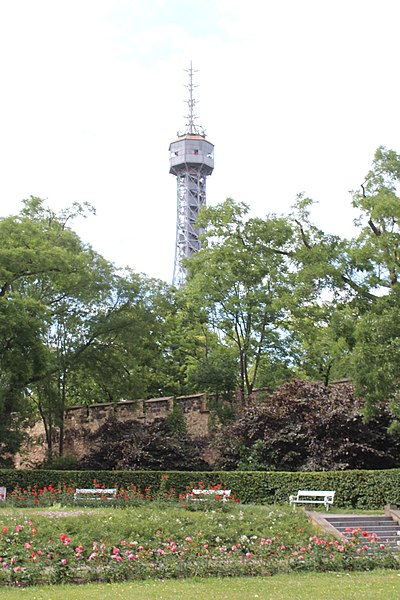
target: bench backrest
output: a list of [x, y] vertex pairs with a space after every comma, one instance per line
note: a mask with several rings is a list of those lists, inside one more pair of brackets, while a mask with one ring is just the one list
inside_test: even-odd
[[231, 494], [231, 490], [225, 490], [217, 489], [219, 490], [205, 489], [194, 489], [193, 488], [192, 493], [196, 495], [207, 494], [212, 494], [224, 496], [230, 496]]
[[78, 487], [75, 491], [75, 495], [80, 494], [115, 494], [117, 493], [117, 489], [112, 488], [108, 488], [102, 489], [103, 488], [88, 489], [84, 488], [82, 489], [78, 489]]
[[300, 497], [307, 497], [311, 496], [316, 497], [331, 497], [333, 500], [335, 493], [335, 491], [331, 491], [311, 490], [299, 490], [297, 495], [298, 499]]

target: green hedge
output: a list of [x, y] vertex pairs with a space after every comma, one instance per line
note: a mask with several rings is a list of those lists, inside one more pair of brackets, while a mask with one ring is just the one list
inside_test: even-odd
[[171, 471], [167, 473], [156, 471], [66, 471], [44, 470], [22, 470], [0, 469], [0, 486], [5, 486], [10, 491], [16, 487], [29, 488], [34, 486], [43, 487], [51, 483], [55, 487], [64, 483], [72, 487], [93, 487], [93, 480], [108, 487], [136, 485], [142, 489], [149, 487], [152, 491], [159, 490], [163, 476], [167, 475], [167, 480], [162, 483], [167, 489], [173, 488], [178, 492], [186, 492], [186, 486], [197, 486], [201, 480], [206, 487], [220, 484], [227, 489], [231, 489], [241, 503], [287, 503], [290, 494], [296, 493], [298, 489], [336, 490], [335, 505], [344, 508], [381, 509], [387, 504], [400, 504], [400, 469], [373, 471], [364, 470], [327, 472], [185, 472]]

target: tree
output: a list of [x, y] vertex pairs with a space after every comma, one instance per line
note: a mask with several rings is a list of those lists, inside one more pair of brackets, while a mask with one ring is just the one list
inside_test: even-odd
[[188, 273], [186, 292], [207, 312], [209, 325], [218, 336], [222, 344], [235, 349], [239, 366], [239, 378], [242, 397], [251, 394], [255, 383], [262, 355], [278, 343], [285, 312], [283, 298], [290, 293], [290, 284], [288, 259], [293, 235], [291, 226], [286, 219], [271, 216], [264, 220], [255, 218], [244, 220], [249, 207], [229, 199], [220, 205], [203, 209], [199, 219], [199, 226], [206, 230], [203, 248], [187, 261]]
[[236, 469], [302, 471], [353, 469], [371, 469], [399, 467], [399, 442], [390, 438], [387, 432], [390, 415], [386, 412], [366, 425], [363, 420], [362, 410], [363, 402], [354, 394], [354, 387], [349, 383], [327, 386], [320, 382], [309, 382], [294, 380], [285, 383], [265, 400], [242, 406], [236, 420], [222, 428], [216, 443], [221, 455], [216, 468], [225, 469]]
[[361, 211], [357, 223], [360, 229], [360, 233], [352, 249], [351, 257], [357, 266], [357, 270], [365, 283], [375, 295], [380, 296], [384, 290], [389, 291], [398, 289], [399, 282], [400, 260], [399, 246], [400, 242], [400, 202], [399, 193], [400, 171], [400, 156], [395, 151], [380, 147], [376, 151], [372, 166], [360, 190], [353, 192], [353, 206]]
[[237, 372], [238, 368], [236, 352], [234, 348], [220, 344], [214, 344], [205, 357], [192, 364], [188, 376], [189, 380], [195, 387], [196, 391], [210, 392], [217, 403], [220, 400], [229, 401], [233, 400], [237, 387], [238, 379]]
[[288, 307], [290, 311], [290, 322], [287, 341], [291, 348], [292, 368], [297, 377], [323, 381], [327, 385], [334, 379], [352, 376], [351, 357], [355, 342], [355, 327], [359, 316], [369, 309], [373, 298], [368, 287], [359, 275], [359, 266], [351, 254], [356, 243], [322, 231], [310, 222], [310, 208], [314, 202], [300, 194], [290, 216], [294, 228], [296, 240], [293, 261], [295, 267], [291, 274], [293, 281], [292, 294], [288, 301]]
[[[14, 435], [8, 428], [16, 413], [20, 417], [26, 414], [28, 386], [39, 380], [46, 371], [48, 364], [48, 350], [42, 343], [43, 337], [51, 322], [49, 308], [37, 293], [31, 295], [28, 290], [39, 287], [39, 282], [48, 282], [62, 272], [77, 273], [80, 267], [79, 260], [75, 260], [65, 242], [65, 238], [59, 235], [59, 227], [55, 228], [52, 214], [44, 211], [42, 201], [36, 197], [24, 202], [24, 208], [20, 215], [0, 219], [0, 233], [2, 241], [0, 250], [0, 421], [4, 427], [2, 439], [8, 441], [8, 450], [15, 452], [21, 439], [21, 435]], [[63, 213], [64, 224], [69, 218]], [[73, 212], [79, 212], [78, 207], [74, 205]], [[10, 439], [15, 441], [10, 447]]]
[[379, 413], [383, 407], [389, 405], [395, 417], [391, 430], [399, 432], [400, 405], [398, 392], [400, 379], [400, 331], [399, 327], [400, 293], [399, 277], [400, 261], [400, 199], [399, 192], [400, 170], [400, 155], [381, 146], [376, 152], [371, 169], [367, 175], [360, 191], [353, 192], [353, 205], [360, 210], [360, 216], [357, 222], [361, 231], [352, 248], [351, 257], [357, 267], [359, 277], [369, 290], [371, 298], [368, 309], [359, 319], [356, 329], [356, 344], [353, 356], [353, 375], [358, 391], [366, 400], [366, 419]]
[[[122, 396], [133, 398], [146, 395], [154, 384], [155, 375], [161, 356], [159, 340], [162, 330], [162, 314], [168, 312], [167, 290], [164, 284], [127, 271], [122, 273], [83, 242], [70, 227], [73, 219], [85, 213], [85, 208], [77, 205], [56, 214], [37, 197], [26, 201], [21, 214], [0, 221], [3, 244], [0, 250], [0, 409], [3, 425], [10, 433], [3, 438], [13, 442], [12, 451], [16, 449], [19, 441], [13, 421], [15, 412], [22, 417], [22, 408], [32, 407], [43, 419], [50, 456], [57, 430], [59, 443], [58, 454], [63, 454], [63, 418], [65, 406], [69, 404], [119, 400]], [[158, 310], [162, 305], [164, 313]]]

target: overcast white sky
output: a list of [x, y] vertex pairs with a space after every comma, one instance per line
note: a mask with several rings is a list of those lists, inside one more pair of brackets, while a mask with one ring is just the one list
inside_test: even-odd
[[375, 150], [380, 144], [400, 152], [400, 94], [399, 71], [400, 43], [400, 1], [394, 0], [143, 0], [0, 0], [0, 217], [20, 211], [22, 199], [33, 195], [45, 198], [55, 211], [76, 201], [93, 203], [98, 213], [74, 226], [84, 240], [112, 262], [171, 282], [174, 256], [176, 209], [176, 180], [169, 172], [169, 144], [185, 126], [187, 70], [191, 60], [196, 71], [198, 123], [206, 128], [208, 140], [215, 145], [215, 170], [207, 182], [207, 203], [216, 204], [228, 197], [250, 204], [253, 214], [287, 213], [298, 192], [304, 192], [319, 202], [314, 214], [317, 225], [337, 234], [351, 235], [353, 217], [349, 190], [359, 187], [370, 167]]

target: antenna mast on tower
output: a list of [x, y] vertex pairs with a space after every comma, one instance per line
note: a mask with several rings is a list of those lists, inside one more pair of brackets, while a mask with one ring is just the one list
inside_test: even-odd
[[174, 263], [173, 284], [179, 286], [186, 280], [186, 270], [182, 263], [184, 259], [189, 257], [200, 249], [201, 245], [199, 238], [200, 230], [195, 224], [201, 207], [206, 204], [206, 177], [213, 172], [214, 164], [214, 146], [205, 139], [205, 130], [196, 124], [197, 116], [195, 112], [196, 101], [193, 96], [194, 84], [192, 63], [187, 71], [189, 75], [189, 83], [187, 87], [189, 91], [187, 123], [184, 134], [178, 133], [177, 139], [170, 144], [170, 173], [177, 177], [177, 211], [175, 257]]

